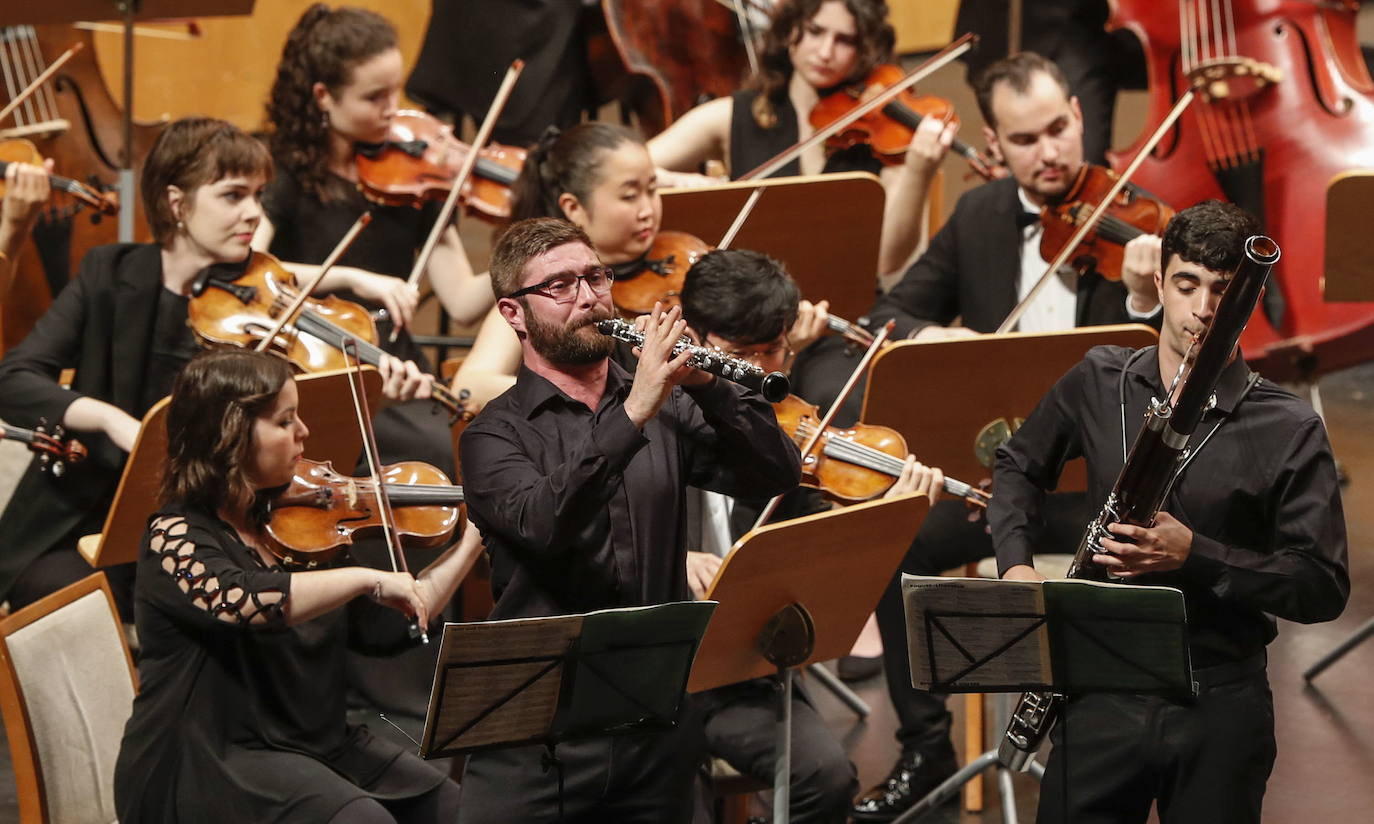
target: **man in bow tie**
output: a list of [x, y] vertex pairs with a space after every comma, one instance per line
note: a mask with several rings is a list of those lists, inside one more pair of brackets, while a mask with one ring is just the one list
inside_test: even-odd
[[[965, 193], [928, 248], [887, 295], [881, 295], [869, 316], [874, 325], [895, 320], [894, 338], [939, 339], [994, 332], [1050, 266], [1039, 252], [1043, 230], [1037, 216], [1042, 206], [1065, 196], [1083, 165], [1083, 114], [1058, 66], [1035, 53], [1020, 53], [990, 65], [975, 85], [989, 152], [1005, 166], [1010, 175]], [[899, 719], [898, 739], [903, 750], [889, 777], [860, 797], [850, 815], [858, 821], [884, 821], [896, 817], [955, 771], [954, 753], [949, 739], [950, 719], [943, 697], [917, 693], [910, 686], [901, 598], [895, 579], [877, 610], [890, 695]], [[1159, 302], [1153, 279], [1159, 267], [1160, 238], [1144, 234], [1127, 244], [1121, 281], [1110, 281], [1095, 273], [1057, 272], [1020, 319], [1018, 331], [1050, 332], [1090, 325], [1141, 322], [1160, 328]], [[944, 502], [933, 507], [901, 568], [904, 572], [932, 575], [993, 552], [982, 527], [968, 523], [958, 503]], [[796, 394], [827, 409], [854, 365], [841, 340], [823, 339], [800, 355], [792, 372]], [[1088, 510], [1081, 494], [1054, 496], [1046, 536], [1057, 535], [1061, 523], [1081, 528]], [[858, 417], [863, 395], [855, 391], [835, 422], [846, 427]]]

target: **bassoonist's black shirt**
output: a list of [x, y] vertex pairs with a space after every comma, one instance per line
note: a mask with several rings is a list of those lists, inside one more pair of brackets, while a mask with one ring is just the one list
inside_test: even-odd
[[[1349, 593], [1346, 531], [1333, 456], [1322, 421], [1307, 403], [1262, 379], [1241, 399], [1250, 372], [1238, 357], [1223, 373], [1216, 389], [1217, 406], [1205, 414], [1190, 443], [1193, 449], [1218, 422], [1222, 423], [1181, 475], [1162, 508], [1195, 532], [1189, 557], [1180, 570], [1139, 576], [1130, 583], [1178, 587], [1185, 593], [1193, 666], [1203, 667], [1256, 655], [1276, 634], [1275, 617], [1306, 623], [1335, 619], [1343, 609]], [[998, 451], [993, 500], [988, 512], [1000, 570], [1029, 562], [1039, 503], [1045, 490], [1054, 489], [1065, 461], [1084, 456], [1088, 473], [1087, 499], [1096, 507], [1106, 501], [1123, 464], [1121, 382], [1131, 349], [1097, 346], [1054, 386], [1015, 435]], [[1152, 348], [1130, 363], [1124, 374], [1126, 444], [1133, 443], [1151, 397], [1163, 397], [1157, 350]]]

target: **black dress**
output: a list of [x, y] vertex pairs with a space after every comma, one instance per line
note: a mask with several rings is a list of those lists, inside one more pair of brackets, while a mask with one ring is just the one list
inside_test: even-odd
[[[347, 197], [325, 203], [304, 191], [289, 171], [280, 170], [264, 194], [263, 205], [275, 230], [270, 252], [282, 260], [307, 264], [321, 264], [363, 211], [372, 210], [372, 221], [337, 263], [403, 279], [408, 277], [417, 253], [424, 244], [441, 208], [433, 202], [417, 209], [406, 206], [381, 206], [368, 202], [355, 190], [349, 188]], [[437, 466], [452, 478], [454, 468], [448, 413], [432, 401], [414, 401], [390, 406], [378, 413], [374, 422], [383, 464], [418, 459]], [[414, 360], [421, 369], [432, 374], [434, 369], [406, 332], [390, 343], [391, 326], [381, 322], [378, 330], [382, 347], [398, 358]], [[337, 294], [373, 310], [380, 307], [345, 291]]]
[[411, 798], [432, 791], [447, 778], [395, 744], [372, 736], [366, 727], [346, 726], [343, 678], [345, 643], [376, 653], [398, 650], [410, 644], [402, 615], [363, 598], [294, 628], [285, 626], [283, 609], [292, 573], [265, 565], [228, 525], [206, 512], [171, 506], [153, 517], [143, 541], [136, 593], [136, 621], [142, 645], [139, 667], [140, 685], [115, 768], [115, 793], [120, 822], [326, 822], [346, 804], [363, 796], [387, 800]]

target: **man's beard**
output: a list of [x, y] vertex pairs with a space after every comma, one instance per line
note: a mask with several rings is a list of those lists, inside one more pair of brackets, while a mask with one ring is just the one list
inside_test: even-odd
[[614, 339], [597, 331], [593, 325], [597, 321], [612, 318], [612, 313], [599, 309], [591, 316], [573, 326], [545, 322], [526, 311], [526, 331], [531, 345], [537, 353], [552, 363], [574, 366], [593, 364], [609, 356], [614, 350]]

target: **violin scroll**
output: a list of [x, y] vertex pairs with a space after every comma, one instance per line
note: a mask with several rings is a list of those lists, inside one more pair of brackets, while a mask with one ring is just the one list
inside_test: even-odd
[[47, 430], [46, 420], [42, 419], [36, 428], [31, 430], [0, 423], [0, 440], [10, 439], [25, 443], [37, 457], [41, 469], [59, 477], [64, 474], [68, 465], [82, 462], [87, 456], [87, 450], [78, 440], [66, 438], [64, 428], [59, 424], [53, 427], [51, 434]]

